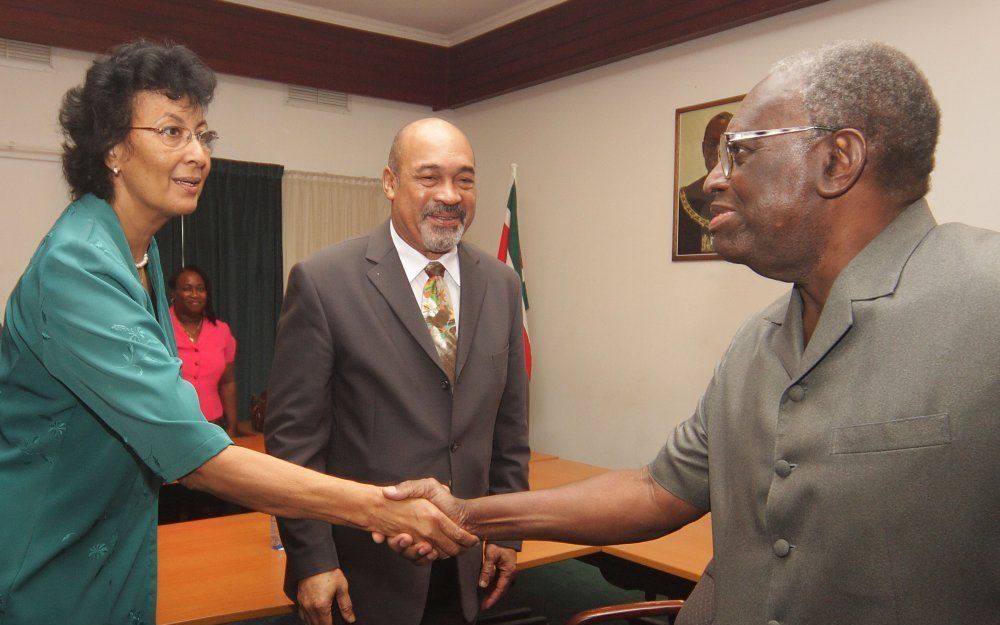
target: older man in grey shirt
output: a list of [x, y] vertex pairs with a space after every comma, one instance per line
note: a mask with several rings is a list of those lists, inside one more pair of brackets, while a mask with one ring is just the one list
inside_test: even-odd
[[[712, 198], [710, 226], [718, 253], [767, 277], [794, 283], [791, 292], [745, 323], [724, 356], [694, 415], [675, 429], [654, 462], [642, 470], [613, 472], [559, 489], [465, 501], [453, 499], [432, 483], [409, 483], [386, 492], [391, 498], [424, 493], [471, 531], [485, 538], [522, 537], [599, 544], [644, 540], [671, 531], [711, 510], [715, 546], [717, 623], [777, 625], [952, 623], [997, 623], [1000, 613], [1000, 534], [997, 530], [1000, 393], [1000, 234], [956, 224], [937, 226], [925, 201], [939, 127], [939, 110], [925, 78], [910, 60], [893, 48], [873, 42], [842, 42], [784, 60], [749, 93], [720, 143], [720, 161], [704, 182]], [[417, 555], [402, 536], [391, 543], [411, 557]]]

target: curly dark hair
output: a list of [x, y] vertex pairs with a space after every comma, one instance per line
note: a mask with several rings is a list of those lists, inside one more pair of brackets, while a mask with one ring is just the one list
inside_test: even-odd
[[87, 72], [84, 84], [69, 90], [64, 96], [59, 118], [65, 140], [63, 144], [63, 170], [74, 200], [90, 192], [107, 201], [111, 200], [113, 189], [110, 172], [105, 163], [105, 158], [111, 149], [123, 141], [130, 131], [135, 95], [142, 91], [158, 92], [173, 100], [188, 99], [191, 103], [203, 108], [211, 102], [216, 84], [215, 75], [192, 51], [181, 45], [155, 43], [141, 39], [115, 47], [107, 58], [96, 60]]
[[191, 264], [182, 267], [176, 271], [168, 278], [167, 283], [168, 287], [171, 292], [175, 291], [177, 287], [177, 282], [182, 274], [188, 272], [195, 273], [200, 276], [205, 285], [206, 293], [206, 303], [204, 311], [206, 317], [213, 325], [217, 320], [212, 301], [212, 288], [210, 280], [204, 271], [196, 265]]

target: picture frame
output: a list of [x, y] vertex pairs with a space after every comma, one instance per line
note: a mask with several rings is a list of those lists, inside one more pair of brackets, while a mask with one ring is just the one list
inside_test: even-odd
[[708, 230], [710, 198], [703, 192], [702, 185], [708, 173], [717, 161], [718, 140], [731, 118], [738, 110], [745, 94], [676, 109], [675, 120], [675, 153], [674, 166], [672, 261], [707, 260], [718, 260], [722, 258], [713, 250], [712, 234]]

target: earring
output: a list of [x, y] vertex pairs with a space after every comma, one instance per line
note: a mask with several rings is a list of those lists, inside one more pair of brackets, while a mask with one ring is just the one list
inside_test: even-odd
[[120, 171], [119, 167], [116, 166], [112, 168], [113, 175], [117, 177], [118, 176], [120, 175]]

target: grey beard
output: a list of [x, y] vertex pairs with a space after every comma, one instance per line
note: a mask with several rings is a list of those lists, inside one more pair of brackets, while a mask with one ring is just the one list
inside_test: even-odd
[[[421, 219], [419, 228], [424, 246], [428, 251], [441, 254], [451, 251], [460, 241], [464, 233], [464, 223], [466, 216], [466, 210], [460, 205], [447, 205], [438, 203], [424, 207], [421, 212]], [[456, 215], [460, 221], [459, 225], [454, 229], [435, 226], [425, 219], [435, 213], [448, 213]]]

